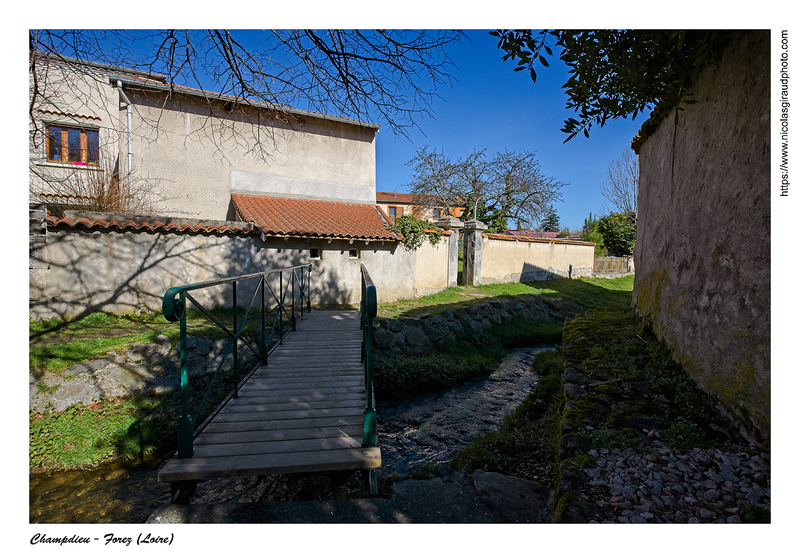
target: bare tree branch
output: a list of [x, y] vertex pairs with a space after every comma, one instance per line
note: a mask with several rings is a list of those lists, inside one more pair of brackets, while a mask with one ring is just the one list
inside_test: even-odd
[[621, 157], [612, 159], [607, 170], [607, 178], [601, 185], [601, 193], [612, 209], [607, 205], [602, 207], [608, 211], [615, 211], [631, 215], [635, 224], [638, 214], [638, 206], [637, 202], [638, 192], [639, 170], [638, 160], [631, 149], [624, 149]]
[[476, 218], [495, 226], [495, 231], [509, 223], [515, 223], [518, 227], [531, 225], [545, 216], [549, 205], [561, 198], [560, 189], [566, 184], [544, 175], [533, 152], [498, 152], [492, 159], [487, 159], [484, 150], [475, 150], [470, 154], [453, 162], [442, 153], [430, 152], [424, 145], [408, 163], [412, 170], [411, 190], [419, 204], [430, 207], [450, 207], [455, 201], [466, 208], [462, 214], [462, 219]]

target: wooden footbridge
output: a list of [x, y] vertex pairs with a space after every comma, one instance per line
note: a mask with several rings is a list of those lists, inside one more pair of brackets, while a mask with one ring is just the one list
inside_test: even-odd
[[[364, 470], [370, 494], [377, 493], [376, 470], [381, 464], [371, 379], [371, 320], [375, 315], [375, 288], [362, 265], [362, 299], [360, 311], [311, 311], [309, 298], [310, 266], [299, 266], [242, 277], [170, 289], [164, 296], [164, 312], [168, 319], [181, 321], [181, 351], [182, 415], [178, 425], [178, 451], [159, 473], [158, 480], [172, 484], [172, 502], [187, 503], [199, 480], [212, 478], [356, 469]], [[243, 340], [240, 334], [243, 322], [228, 330], [190, 296], [193, 290], [222, 284], [233, 285], [235, 308], [237, 303], [236, 283], [254, 278], [259, 280], [246, 313], [261, 290], [262, 342], [244, 345], [258, 350], [260, 364], [234, 388], [226, 400], [196, 429], [188, 410], [188, 373], [185, 334], [186, 300], [191, 301], [230, 335], [235, 372], [237, 368], [237, 343]], [[268, 290], [276, 304], [272, 329], [267, 328], [265, 316]], [[284, 287], [284, 272], [289, 278]], [[284, 319], [288, 328], [282, 329]]]

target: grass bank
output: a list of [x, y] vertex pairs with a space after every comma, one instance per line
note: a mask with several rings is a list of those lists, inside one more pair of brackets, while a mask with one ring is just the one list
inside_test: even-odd
[[631, 275], [617, 279], [593, 279], [589, 278], [561, 279], [523, 283], [507, 283], [468, 287], [451, 287], [434, 294], [418, 298], [378, 304], [378, 316], [390, 318], [419, 315], [425, 313], [435, 314], [448, 307], [452, 309], [467, 307], [472, 304], [484, 302], [491, 298], [510, 299], [520, 296], [540, 294], [544, 297], [561, 297], [572, 301], [582, 309], [602, 308], [621, 309], [630, 307], [634, 276]]

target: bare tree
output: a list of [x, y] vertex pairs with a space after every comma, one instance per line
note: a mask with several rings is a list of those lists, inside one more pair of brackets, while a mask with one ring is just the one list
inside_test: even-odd
[[429, 150], [427, 145], [422, 145], [417, 151], [414, 157], [406, 163], [411, 169], [414, 179], [409, 191], [414, 195], [414, 201], [417, 205], [428, 208], [446, 208], [449, 213], [451, 207], [462, 205], [460, 181], [463, 169], [461, 161], [453, 162], [443, 151]]
[[63, 216], [65, 210], [72, 209], [111, 213], [120, 213], [142, 215], [154, 215], [158, 213], [158, 195], [155, 182], [151, 179], [140, 178], [134, 173], [120, 173], [115, 165], [105, 156], [99, 168], [91, 171], [76, 172], [67, 178], [52, 179], [48, 183], [48, 190], [40, 193], [39, 199], [46, 199], [52, 215]]
[[[110, 30], [30, 30], [29, 34], [31, 70], [39, 59], [34, 54], [39, 53], [163, 74], [167, 84], [189, 86], [244, 100], [257, 100], [275, 105], [327, 112], [372, 122], [381, 118], [398, 133], [416, 125], [416, 117], [430, 114], [430, 103], [438, 88], [452, 79], [448, 72], [453, 65], [446, 51], [447, 46], [464, 38], [462, 31], [346, 30], [281, 30], [259, 31], [197, 30], [125, 31]], [[46, 95], [46, 83], [33, 82], [31, 105], [43, 101], [39, 96]], [[92, 70], [78, 67], [84, 74]]]
[[442, 153], [428, 151], [427, 147], [422, 147], [408, 164], [412, 169], [411, 191], [422, 205], [449, 207], [453, 205], [460, 205], [466, 208], [462, 213], [462, 219], [476, 218], [489, 224], [492, 231], [503, 230], [510, 222], [519, 227], [530, 225], [545, 218], [549, 204], [561, 198], [560, 189], [566, 184], [543, 174], [533, 152], [498, 152], [492, 159], [487, 158], [484, 150], [477, 150], [453, 162]]
[[[638, 161], [632, 150], [624, 149], [621, 157], [612, 160], [607, 170], [607, 178], [601, 185], [601, 193], [608, 203], [602, 207], [607, 211], [616, 211], [631, 216], [635, 225], [638, 214], [637, 198], [638, 194], [639, 168]], [[613, 209], [609, 209], [608, 204], [613, 207]]]

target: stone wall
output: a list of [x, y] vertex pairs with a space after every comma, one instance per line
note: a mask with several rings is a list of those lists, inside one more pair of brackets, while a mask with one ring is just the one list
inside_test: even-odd
[[639, 148], [640, 169], [639, 206], [636, 244], [634, 297], [637, 311], [653, 324], [656, 334], [670, 346], [676, 358], [705, 391], [761, 443], [769, 443], [770, 425], [770, 107], [769, 98], [770, 32], [740, 32], [726, 50], [720, 64], [703, 72], [693, 92], [694, 104], [687, 105], [676, 122], [676, 113], [669, 113]]
[[[98, 310], [118, 313], [146, 308], [160, 311], [163, 294], [171, 287], [260, 272], [277, 268], [307, 264], [311, 265], [311, 301], [313, 305], [351, 305], [360, 302], [360, 268], [362, 263], [366, 266], [378, 290], [379, 301], [388, 302], [438, 291], [447, 286], [448, 248], [446, 241], [436, 246], [425, 243], [417, 251], [408, 251], [399, 242], [289, 239], [261, 239], [251, 234], [216, 232], [178, 232], [91, 228], [52, 228], [42, 231], [41, 224], [32, 219], [29, 279], [30, 315], [37, 318], [72, 317]], [[192, 295], [208, 306], [229, 305], [231, 300], [230, 286], [199, 290]], [[239, 292], [240, 302], [249, 300], [252, 290], [244, 286]], [[312, 247], [319, 255], [318, 259], [309, 258]], [[227, 226], [217, 220], [217, 227]]]
[[373, 342], [375, 347], [381, 350], [394, 350], [413, 354], [424, 353], [449, 336], [456, 337], [465, 333], [480, 333], [509, 322], [516, 318], [526, 320], [530, 319], [563, 321], [579, 311], [578, 307], [564, 298], [545, 298], [540, 294], [528, 296], [521, 296], [514, 299], [495, 299], [482, 303], [476, 303], [463, 308], [453, 309], [449, 307], [434, 315], [428, 313], [417, 316], [394, 319], [378, 317], [374, 322]]

